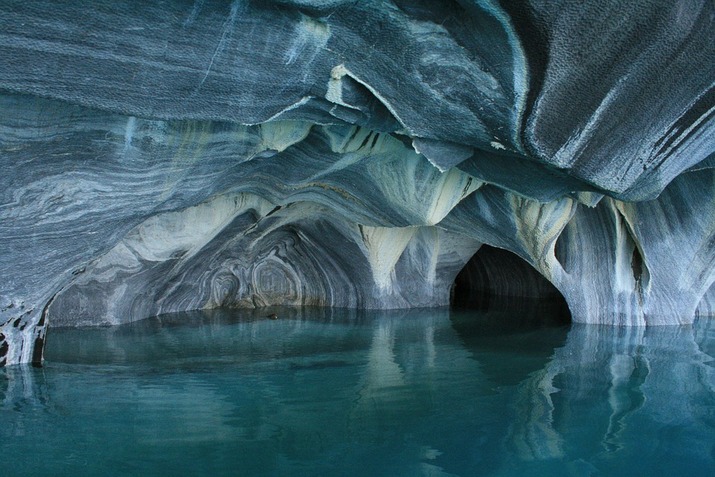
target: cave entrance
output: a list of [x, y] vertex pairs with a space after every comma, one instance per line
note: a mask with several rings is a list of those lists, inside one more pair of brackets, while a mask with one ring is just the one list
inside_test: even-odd
[[514, 253], [484, 244], [457, 275], [451, 291], [451, 306], [454, 311], [478, 311], [504, 326], [535, 326], [563, 325], [571, 322], [571, 315], [563, 295], [545, 278], [529, 264]]
[[[565, 346], [570, 328], [571, 316], [565, 300], [558, 290], [529, 264], [515, 254], [505, 250], [483, 245], [458, 274], [452, 288], [452, 309], [450, 316], [452, 327], [471, 354], [481, 365], [481, 370], [498, 386], [512, 386], [523, 382], [536, 371], [545, 369], [557, 349]], [[508, 355], [515, 359], [505, 359]]]

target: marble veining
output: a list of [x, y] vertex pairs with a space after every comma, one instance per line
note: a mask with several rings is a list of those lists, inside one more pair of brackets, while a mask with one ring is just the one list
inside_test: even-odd
[[[711, 1], [611, 0], [585, 5], [532, 0], [385, 1], [299, 0], [251, 1], [179, 0], [137, 4], [131, 1], [7, 0], [0, 9], [0, 365], [40, 361], [47, 326], [117, 324], [168, 312], [221, 307], [257, 307], [282, 304], [375, 308], [448, 306], [453, 281], [483, 244], [513, 252], [564, 296], [575, 322], [636, 326], [689, 323], [712, 315], [715, 277], [715, 6]], [[510, 262], [481, 261], [488, 274], [508, 276]]]

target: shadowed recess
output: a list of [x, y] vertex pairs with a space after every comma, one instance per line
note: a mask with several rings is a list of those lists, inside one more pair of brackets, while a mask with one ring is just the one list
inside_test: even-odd
[[516, 255], [508, 251], [486, 245], [483, 245], [458, 274], [455, 279], [451, 294], [451, 306], [457, 310], [476, 310], [486, 313], [490, 313], [496, 317], [502, 314], [519, 317], [520, 323], [515, 323], [512, 317], [504, 326], [528, 325], [529, 323], [560, 324], [570, 323], [571, 319], [567, 303], [559, 291], [546, 279], [527, 263]]

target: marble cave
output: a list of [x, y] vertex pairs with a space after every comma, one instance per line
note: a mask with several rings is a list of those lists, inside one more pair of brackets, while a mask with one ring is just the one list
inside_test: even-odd
[[574, 323], [637, 327], [690, 324], [715, 313], [715, 4], [710, 0], [657, 0], [577, 2], [553, 0], [162, 0], [148, 3], [128, 0], [2, 0], [0, 10], [0, 364], [41, 363], [48, 326], [119, 325], [166, 313], [226, 307], [258, 308], [275, 305], [386, 309], [450, 306], [459, 272], [479, 266], [471, 287], [491, 287], [494, 293], [518, 297], [557, 292], [564, 299]]

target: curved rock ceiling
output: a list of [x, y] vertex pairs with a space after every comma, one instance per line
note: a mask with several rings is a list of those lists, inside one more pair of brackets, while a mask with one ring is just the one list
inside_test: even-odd
[[16, 1], [6, 0], [0, 10], [0, 364], [40, 361], [47, 323], [67, 325], [121, 323], [165, 312], [222, 306], [309, 305], [384, 308], [446, 305], [455, 276], [483, 244], [508, 250], [527, 261], [565, 296], [575, 322], [631, 325], [689, 323], [715, 309], [715, 4], [709, 0], [610, 0], [589, 3], [540, 0], [377, 1], [317, 0]]

